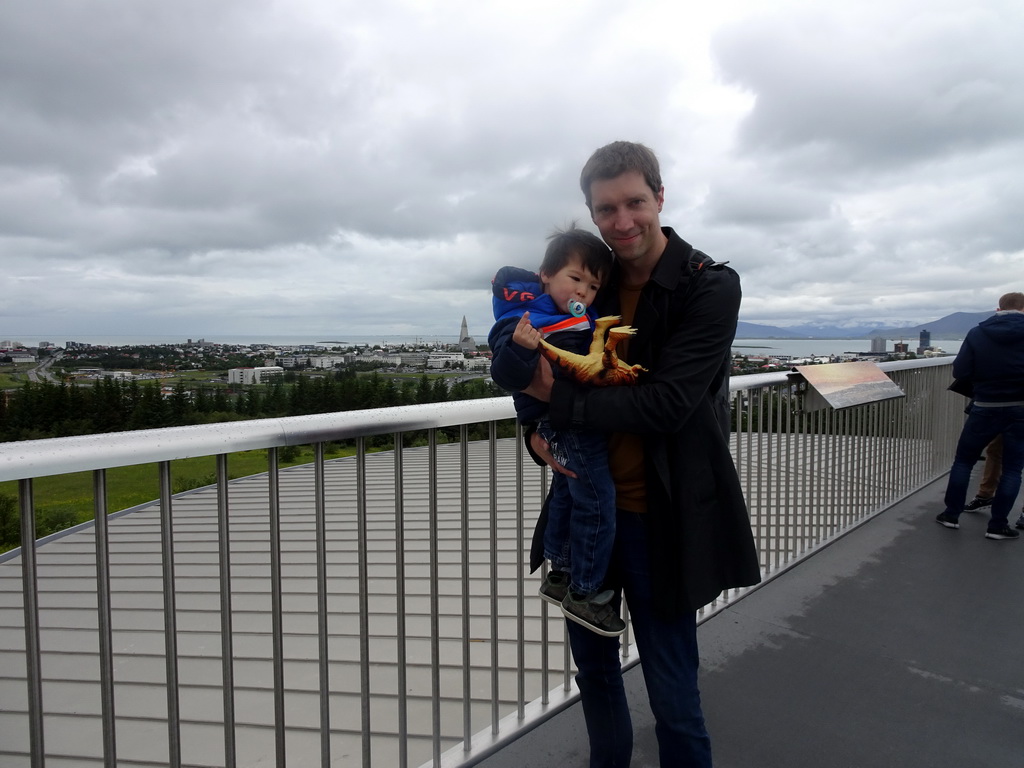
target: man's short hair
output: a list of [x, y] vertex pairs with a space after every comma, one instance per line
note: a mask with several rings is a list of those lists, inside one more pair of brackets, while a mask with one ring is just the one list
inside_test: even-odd
[[591, 186], [593, 181], [613, 179], [624, 173], [633, 171], [638, 172], [643, 176], [647, 184], [657, 196], [663, 187], [658, 160], [654, 152], [643, 144], [624, 141], [616, 141], [596, 150], [585, 164], [580, 176], [580, 183], [588, 209], [592, 211]]
[[1020, 311], [1024, 310], [1024, 293], [1018, 292], [1012, 292], [1003, 295], [999, 300], [999, 310], [1016, 310]]
[[549, 275], [553, 275], [564, 267], [574, 255], [578, 255], [584, 267], [603, 282], [610, 272], [613, 260], [612, 252], [600, 238], [593, 234], [576, 226], [575, 221], [563, 229], [557, 229], [548, 237], [549, 241], [540, 270]]

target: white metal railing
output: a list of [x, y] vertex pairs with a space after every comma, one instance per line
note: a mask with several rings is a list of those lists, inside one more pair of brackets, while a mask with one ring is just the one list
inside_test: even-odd
[[[277, 765], [471, 765], [576, 698], [564, 630], [542, 601], [527, 595], [525, 550], [548, 477], [523, 454], [521, 437], [498, 439], [496, 423], [514, 415], [509, 398], [472, 401], [5, 444], [0, 447], [0, 480], [18, 480], [23, 546], [0, 558], [0, 761], [4, 765], [247, 765], [259, 758]], [[783, 373], [733, 377], [733, 452], [746, 495], [766, 580], [948, 470], [963, 418], [963, 399], [946, 391], [951, 358], [881, 364], [907, 396], [841, 411], [804, 412], [802, 387]], [[81, 470], [93, 473], [95, 523], [35, 542], [34, 479]], [[110, 468], [157, 461], [161, 494], [157, 502], [108, 518], [106, 472]], [[209, 489], [173, 495], [173, 461], [194, 456], [217, 456], [217, 484]], [[267, 475], [229, 482], [228, 453], [269, 448]], [[366, 437], [392, 435], [396, 446], [413, 431], [426, 431], [426, 446], [376, 454], [367, 450]], [[305, 443], [315, 446], [315, 461], [307, 467], [278, 469], [277, 449]], [[325, 459], [325, 442], [354, 439], [358, 450], [352, 459]], [[84, 685], [99, 705], [84, 714], [63, 703]], [[702, 610], [704, 619], [747, 592], [737, 589]], [[69, 573], [84, 596], [58, 599]], [[468, 425], [489, 424], [487, 440], [469, 441]], [[622, 654], [627, 665], [638, 660], [627, 633]], [[139, 658], [163, 673], [130, 671]], [[74, 732], [73, 746], [54, 735]], [[222, 703], [203, 715], [212, 696]]]

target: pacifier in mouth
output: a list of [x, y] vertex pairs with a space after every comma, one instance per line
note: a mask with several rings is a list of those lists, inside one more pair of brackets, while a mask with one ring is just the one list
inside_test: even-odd
[[587, 307], [583, 302], [576, 300], [569, 300], [567, 304], [568, 312], [574, 317], [581, 317], [586, 314]]

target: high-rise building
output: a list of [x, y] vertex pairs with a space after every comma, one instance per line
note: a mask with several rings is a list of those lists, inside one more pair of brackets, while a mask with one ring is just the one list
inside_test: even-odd
[[871, 346], [870, 351], [873, 353], [884, 353], [886, 350], [886, 339], [882, 337], [871, 337]]
[[925, 350], [931, 348], [931, 335], [929, 330], [921, 330], [919, 338], [919, 346], [917, 350], [917, 354], [923, 354]]

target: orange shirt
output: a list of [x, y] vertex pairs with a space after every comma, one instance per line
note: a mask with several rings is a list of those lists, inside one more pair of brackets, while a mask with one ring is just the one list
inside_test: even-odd
[[[644, 464], [643, 442], [640, 435], [633, 433], [611, 433], [609, 437], [609, 463], [616, 488], [616, 500], [617, 508], [638, 513], [646, 512], [646, 478]], [[621, 285], [619, 293], [622, 324], [631, 325], [643, 285], [635, 286]], [[625, 339], [619, 343], [616, 350], [620, 358], [629, 362], [629, 340]]]

